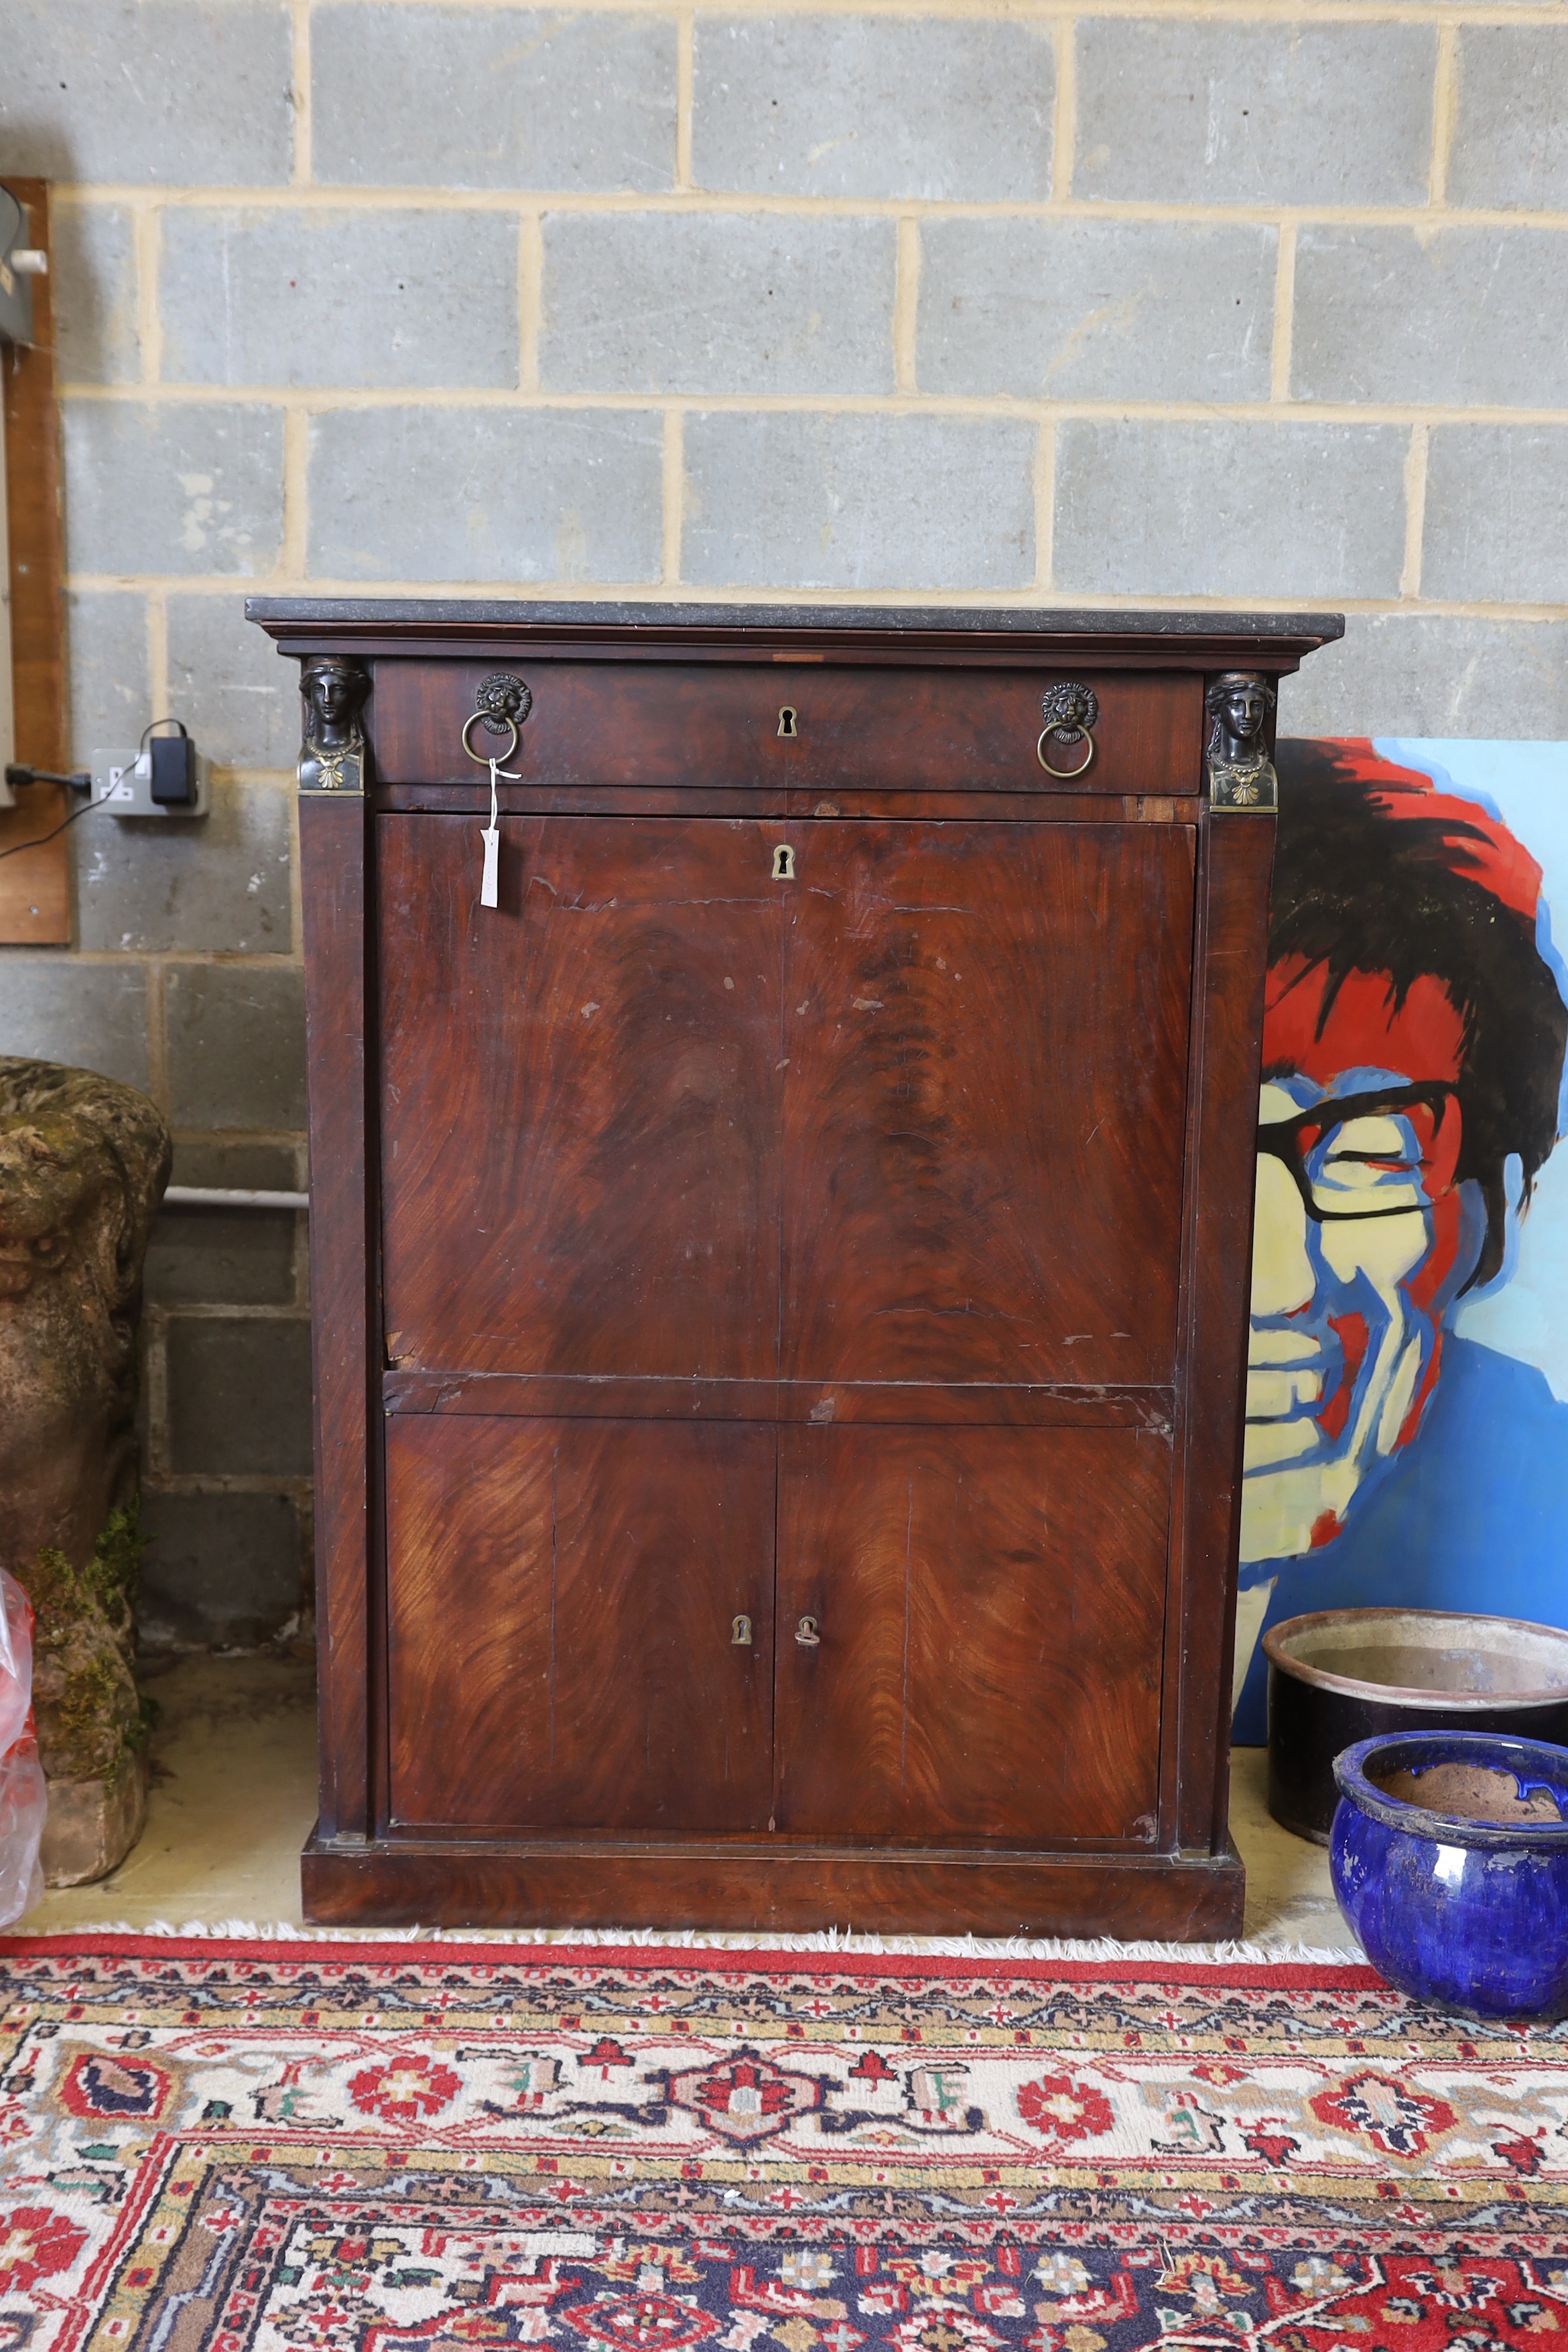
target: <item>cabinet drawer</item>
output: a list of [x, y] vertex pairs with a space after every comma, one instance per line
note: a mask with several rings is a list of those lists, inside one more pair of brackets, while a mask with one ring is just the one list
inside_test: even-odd
[[[533, 698], [516, 756], [504, 761], [537, 788], [637, 787], [858, 789], [1187, 794], [1199, 790], [1202, 679], [1190, 673], [1050, 668], [908, 668], [813, 663], [689, 664], [545, 660], [531, 651], [513, 659], [446, 663], [384, 660], [376, 665], [370, 712], [377, 778], [386, 783], [470, 783], [481, 772], [464, 753], [460, 737], [482, 679], [500, 668], [525, 681]], [[1046, 690], [1069, 677], [1090, 687], [1099, 703], [1092, 763], [1078, 775], [1047, 776], [1037, 755]], [[1079, 743], [1046, 746], [1054, 767], [1073, 770], [1083, 755]], [[478, 727], [470, 740], [487, 753], [506, 744]], [[779, 732], [787, 709], [794, 733]]]

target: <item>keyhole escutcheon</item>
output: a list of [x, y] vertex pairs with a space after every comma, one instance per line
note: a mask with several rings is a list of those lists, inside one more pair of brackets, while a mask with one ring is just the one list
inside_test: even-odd
[[795, 853], [792, 845], [782, 844], [774, 847], [773, 855], [773, 879], [795, 879]]
[[778, 737], [794, 740], [797, 736], [797, 712], [794, 706], [783, 706], [779, 711]]
[[738, 1646], [749, 1646], [752, 1644], [752, 1628], [750, 1615], [737, 1614], [732, 1618], [731, 1644]]

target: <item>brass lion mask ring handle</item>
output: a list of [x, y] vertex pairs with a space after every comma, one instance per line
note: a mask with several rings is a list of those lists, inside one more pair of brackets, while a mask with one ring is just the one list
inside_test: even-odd
[[[461, 735], [462, 745], [469, 759], [477, 764], [489, 766], [492, 754], [488, 751], [475, 751], [470, 741], [471, 730], [483, 719], [489, 729], [493, 724], [484, 710], [474, 710], [464, 723]], [[498, 763], [502, 763], [516, 751], [520, 738], [517, 721], [507, 715], [503, 722], [510, 730], [510, 740], [505, 750], [494, 755]]]
[[[1070, 732], [1059, 727], [1043, 729], [1037, 743], [1037, 754], [1040, 766], [1050, 775], [1065, 778], [1082, 776], [1092, 763], [1096, 747], [1087, 728], [1079, 727]], [[1061, 741], [1065, 736], [1068, 740], [1080, 739], [1086, 747], [1084, 755], [1076, 766], [1069, 768], [1055, 767], [1047, 757], [1046, 747], [1048, 740]]]
[[[1051, 687], [1042, 698], [1042, 715], [1046, 722], [1037, 741], [1037, 758], [1047, 773], [1062, 780], [1079, 778], [1091, 767], [1097, 748], [1091, 731], [1099, 721], [1100, 707], [1093, 690], [1081, 683], [1068, 681]], [[1071, 767], [1054, 766], [1046, 754], [1048, 741], [1065, 748], [1080, 741], [1085, 747], [1081, 757]]]
[[497, 755], [498, 765], [513, 755], [519, 745], [521, 726], [528, 718], [532, 703], [532, 692], [525, 682], [511, 673], [495, 672], [482, 678], [475, 693], [475, 708], [464, 724], [461, 736], [462, 745], [468, 757], [478, 764], [489, 765], [490, 752], [475, 751], [470, 738], [475, 726], [481, 723], [489, 735], [499, 737], [504, 733], [510, 736], [505, 751]]

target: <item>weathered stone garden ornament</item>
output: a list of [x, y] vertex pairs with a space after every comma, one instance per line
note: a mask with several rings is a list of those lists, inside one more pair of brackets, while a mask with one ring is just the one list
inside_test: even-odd
[[0, 1560], [27, 1591], [36, 1610], [34, 1690], [41, 1759], [49, 1785], [49, 1814], [41, 1859], [48, 1885], [89, 1881], [110, 1870], [139, 1836], [145, 1816], [144, 1720], [133, 1677], [132, 1600], [141, 1545], [136, 1530], [136, 1334], [145, 1250], [171, 1165], [170, 1133], [156, 1107], [130, 1087], [87, 1071], [0, 1056]]

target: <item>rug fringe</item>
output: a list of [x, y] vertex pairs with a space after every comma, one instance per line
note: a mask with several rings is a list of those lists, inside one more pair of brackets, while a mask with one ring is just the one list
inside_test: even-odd
[[[114, 1935], [272, 1943], [323, 1943], [611, 1947], [679, 1950], [704, 1949], [856, 1953], [966, 1958], [984, 1960], [1148, 1961], [1227, 1966], [1364, 1966], [1366, 1958], [1358, 1946], [1266, 1945], [1246, 1940], [1197, 1944], [1149, 1940], [897, 1937], [831, 1929], [805, 1934], [759, 1935], [640, 1929], [451, 1929], [434, 1927], [331, 1929], [231, 1919], [223, 1921], [157, 1922], [97, 1921], [65, 1930], [73, 1936]], [[13, 1932], [23, 1937], [30, 1932], [24, 1920]]]

